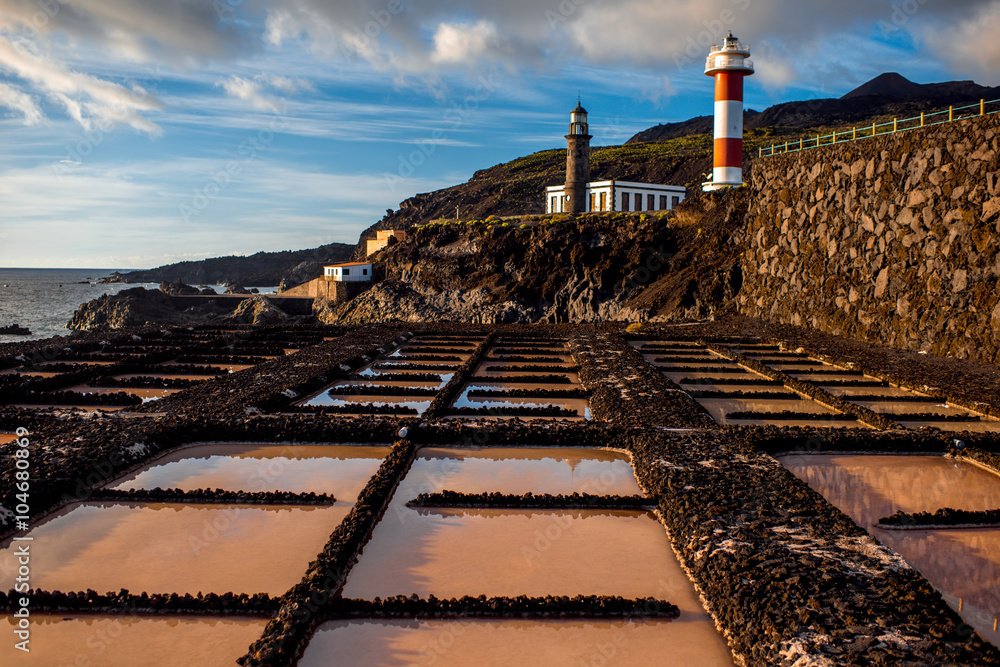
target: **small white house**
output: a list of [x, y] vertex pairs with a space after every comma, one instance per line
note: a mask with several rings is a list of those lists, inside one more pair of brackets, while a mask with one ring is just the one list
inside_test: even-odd
[[327, 280], [339, 282], [370, 282], [372, 279], [372, 263], [346, 263], [342, 264], [324, 266], [324, 275]]
[[[686, 187], [678, 186], [611, 180], [587, 183], [586, 212], [594, 212], [665, 211], [674, 209], [686, 196]], [[546, 187], [546, 214], [564, 213], [567, 199], [564, 185]]]

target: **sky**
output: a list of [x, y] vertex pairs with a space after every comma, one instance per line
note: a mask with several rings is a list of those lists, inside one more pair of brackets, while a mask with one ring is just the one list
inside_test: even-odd
[[306, 0], [0, 0], [0, 267], [146, 268], [177, 261], [356, 242], [359, 233], [409, 197], [467, 181], [475, 171], [541, 150], [564, 147], [568, 115], [579, 95], [589, 112], [593, 145], [617, 145], [649, 126], [713, 113], [713, 86], [702, 70], [710, 46], [731, 30], [751, 48], [756, 74], [746, 81], [746, 107], [760, 110], [783, 101], [840, 96], [882, 72], [895, 71], [918, 83], [971, 79], [985, 85], [1000, 85], [1000, 0], [841, 0], [837, 2], [756, 0]]

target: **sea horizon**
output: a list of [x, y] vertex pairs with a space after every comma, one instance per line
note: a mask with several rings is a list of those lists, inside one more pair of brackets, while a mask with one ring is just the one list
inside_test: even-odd
[[20, 271], [29, 270], [74, 271], [112, 272], [127, 272], [151, 270], [153, 269], [131, 268], [112, 268], [86, 267], [81, 268], [73, 267], [0, 267], [0, 271], [9, 270], [16, 270]]

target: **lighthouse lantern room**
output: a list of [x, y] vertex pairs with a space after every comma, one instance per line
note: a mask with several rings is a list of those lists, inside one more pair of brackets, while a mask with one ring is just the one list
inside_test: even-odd
[[705, 74], [715, 78], [714, 143], [714, 165], [712, 181], [702, 184], [705, 191], [742, 186], [743, 111], [743, 78], [754, 73], [753, 63], [749, 60], [750, 52], [748, 47], [742, 43], [730, 32], [721, 46], [714, 45], [707, 60]]

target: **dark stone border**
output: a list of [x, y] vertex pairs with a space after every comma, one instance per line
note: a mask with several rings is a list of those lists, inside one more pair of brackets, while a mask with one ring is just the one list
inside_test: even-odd
[[526, 596], [508, 597], [465, 596], [461, 598], [439, 599], [432, 595], [425, 599], [415, 596], [400, 596], [370, 601], [340, 598], [331, 602], [324, 611], [324, 620], [343, 618], [424, 618], [428, 619], [555, 618], [580, 618], [597, 619], [620, 618], [643, 618], [676, 619], [681, 615], [678, 607], [667, 601], [650, 598], [627, 599], [616, 596], [594, 596], [590, 595], [531, 597]]
[[276, 617], [266, 627], [261, 637], [250, 646], [247, 654], [238, 660], [240, 665], [262, 667], [266, 665], [291, 664], [302, 651], [330, 602], [339, 592], [365, 543], [369, 540], [373, 529], [385, 510], [397, 486], [412, 464], [416, 451], [412, 443], [404, 440], [397, 442], [378, 470], [359, 495], [357, 502], [345, 519], [337, 526], [320, 555], [310, 564], [304, 577], [281, 598], [281, 607]]
[[[644, 488], [658, 499], [660, 511], [680, 559], [696, 583], [739, 660], [749, 665], [822, 663], [860, 665], [939, 664], [1000, 665], [1000, 650], [983, 640], [953, 612], [925, 579], [771, 458], [756, 451], [751, 440], [728, 434], [702, 432], [688, 435], [641, 434], [632, 441], [636, 472]], [[906, 642], [903, 647], [877, 639], [892, 631]]]
[[228, 593], [220, 594], [212, 593], [195, 595], [131, 593], [126, 589], [122, 589], [117, 593], [100, 594], [95, 591], [73, 592], [31, 590], [26, 593], [20, 593], [12, 590], [7, 594], [0, 592], [0, 610], [13, 611], [20, 608], [18, 599], [25, 596], [29, 598], [32, 612], [56, 612], [86, 614], [145, 614], [238, 615], [271, 616], [279, 609], [278, 598], [272, 598], [262, 592], [254, 595]]
[[411, 507], [440, 507], [526, 509], [542, 508], [549, 509], [611, 509], [636, 510], [647, 509], [655, 505], [652, 499], [637, 495], [629, 496], [617, 496], [595, 495], [575, 492], [568, 495], [534, 494], [504, 494], [495, 492], [471, 494], [445, 490], [437, 493], [422, 493], [406, 504]]
[[714, 352], [739, 363], [743, 366], [772, 379], [782, 382], [787, 387], [805, 395], [820, 403], [847, 415], [851, 415], [863, 423], [878, 429], [889, 430], [901, 429], [902, 427], [884, 415], [847, 401], [826, 391], [817, 385], [795, 378], [774, 369], [754, 359], [749, 358], [730, 349], [717, 344], [705, 342], [706, 346]]
[[595, 419], [626, 427], [641, 425], [680, 428], [715, 428], [716, 424], [709, 414], [681, 388], [669, 380], [654, 366], [650, 364], [630, 345], [614, 332], [582, 333], [571, 338], [570, 345], [575, 361], [580, 368], [580, 379], [585, 388], [591, 392], [591, 409]]
[[176, 488], [164, 489], [158, 487], [151, 489], [100, 489], [91, 496], [92, 501], [112, 501], [170, 503], [200, 503], [275, 505], [333, 505], [337, 499], [331, 494], [308, 492], [287, 492], [277, 491], [259, 492], [237, 491], [218, 489], [200, 489], [184, 490]]
[[431, 419], [440, 418], [450, 413], [452, 404], [459, 396], [462, 390], [489, 351], [496, 337], [495, 332], [486, 336], [466, 361], [456, 369], [448, 382], [439, 392], [431, 404], [424, 412], [423, 419]]
[[908, 513], [901, 510], [890, 516], [881, 518], [877, 524], [880, 528], [889, 529], [920, 529], [962, 527], [1000, 527], [1000, 509], [977, 511], [958, 510], [951, 508], [941, 508], [934, 512], [926, 512]]

